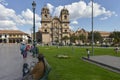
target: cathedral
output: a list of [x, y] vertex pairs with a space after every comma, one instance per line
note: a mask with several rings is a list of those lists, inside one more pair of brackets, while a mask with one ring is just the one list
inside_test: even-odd
[[[68, 38], [70, 37], [70, 33], [69, 24], [70, 23], [69, 20], [69, 11], [64, 7], [61, 11], [59, 16], [56, 16], [52, 17], [50, 13], [49, 8], [48, 8], [45, 6], [44, 6], [41, 11], [41, 26], [39, 30], [39, 31], [41, 34], [41, 42], [45, 44], [56, 43], [64, 43], [62, 44], [70, 43], [70, 40]], [[66, 40], [64, 39], [67, 38]]]

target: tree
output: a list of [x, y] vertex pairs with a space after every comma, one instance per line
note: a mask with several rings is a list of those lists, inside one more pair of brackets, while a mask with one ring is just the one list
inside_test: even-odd
[[115, 44], [119, 44], [120, 42], [120, 32], [116, 31], [114, 31], [114, 32], [110, 34], [109, 38], [113, 39], [113, 43]]
[[64, 36], [62, 39], [64, 42], [65, 40], [65, 46], [66, 44], [66, 43], [69, 38], [68, 36]]
[[81, 40], [83, 42], [87, 41], [86, 40], [86, 36], [82, 34], [80, 35], [79, 36], [79, 40]]
[[42, 33], [40, 32], [36, 32], [36, 41], [38, 42], [42, 42]]
[[[103, 40], [103, 39], [99, 32], [97, 32], [97, 31], [93, 33], [94, 35], [94, 41], [96, 44], [97, 41], [102, 42]], [[88, 35], [89, 42], [90, 40], [92, 43], [92, 32], [91, 31]]]
[[70, 38], [70, 43], [75, 43], [75, 40], [77, 40], [77, 36], [73, 35], [71, 35]]

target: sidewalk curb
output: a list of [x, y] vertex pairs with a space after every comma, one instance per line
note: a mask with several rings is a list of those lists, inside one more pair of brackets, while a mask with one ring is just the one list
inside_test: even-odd
[[95, 64], [109, 70], [113, 72], [120, 73], [120, 69], [106, 64], [93, 60], [89, 58], [89, 59], [85, 57], [82, 57], [82, 60], [88, 62]]

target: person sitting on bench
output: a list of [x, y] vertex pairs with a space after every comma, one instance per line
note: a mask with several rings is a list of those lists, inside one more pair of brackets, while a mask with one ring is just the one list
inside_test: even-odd
[[49, 65], [47, 61], [42, 54], [39, 54], [38, 57], [38, 62], [33, 68], [27, 76], [22, 79], [25, 80], [47, 80], [48, 79], [48, 75], [51, 70], [51, 66]]
[[38, 80], [43, 77], [45, 70], [44, 56], [41, 54], [39, 54], [38, 57], [38, 62], [30, 73], [30, 76], [31, 74], [34, 80]]

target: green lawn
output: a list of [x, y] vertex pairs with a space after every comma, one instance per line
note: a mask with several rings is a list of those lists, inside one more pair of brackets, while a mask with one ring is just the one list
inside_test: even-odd
[[[75, 48], [69, 47], [62, 47], [58, 48], [54, 47], [39, 47], [40, 52], [44, 54], [49, 63], [52, 67], [52, 69], [49, 75], [49, 80], [120, 80], [120, 74], [115, 73], [108, 70], [104, 69], [100, 67], [83, 61], [81, 59], [82, 56], [86, 56], [86, 48], [80, 47], [73, 47]], [[114, 51], [113, 48], [95, 48], [94, 51], [94, 55], [107, 55], [120, 56], [120, 54], [116, 55], [114, 55]], [[60, 59], [55, 56], [59, 54], [65, 54], [71, 57], [68, 59]], [[91, 48], [90, 49], [91, 51]]]

